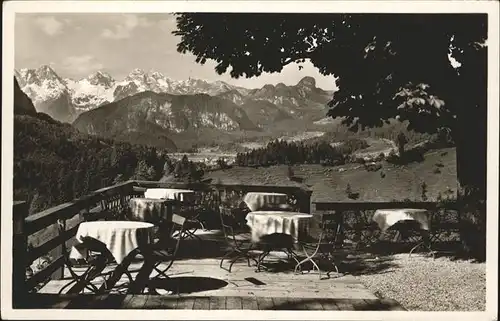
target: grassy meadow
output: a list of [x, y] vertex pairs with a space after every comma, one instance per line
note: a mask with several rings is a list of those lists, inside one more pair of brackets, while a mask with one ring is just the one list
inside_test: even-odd
[[[425, 182], [427, 191], [426, 195], [429, 201], [436, 200], [440, 192], [443, 197], [448, 189], [456, 193], [457, 184], [456, 171], [456, 151], [454, 147], [427, 152], [423, 161], [412, 163], [402, 166], [393, 165], [384, 161], [380, 170], [376, 171], [367, 171], [362, 164], [350, 164], [328, 167], [313, 164], [293, 165], [293, 171], [299, 182], [289, 179], [287, 175], [287, 165], [281, 165], [255, 168], [235, 166], [224, 170], [217, 170], [206, 173], [206, 177], [216, 182], [236, 184], [297, 186], [307, 187], [313, 190], [312, 201], [354, 201], [365, 202], [369, 201], [422, 200], [422, 182]], [[346, 188], [349, 183], [352, 192], [359, 193], [359, 198], [355, 200], [347, 198]]]

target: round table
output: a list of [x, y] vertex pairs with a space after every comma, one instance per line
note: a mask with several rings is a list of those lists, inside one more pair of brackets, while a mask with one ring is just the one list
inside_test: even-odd
[[[421, 246], [425, 246], [431, 254], [435, 254], [431, 247], [430, 224], [427, 209], [422, 209], [402, 208], [400, 209], [382, 209], [376, 210], [372, 219], [373, 221], [377, 223], [382, 232], [381, 236], [394, 225], [395, 227], [397, 223], [414, 222], [418, 223], [419, 233], [422, 238], [422, 241], [417, 243], [410, 251], [410, 256], [414, 250]], [[405, 235], [401, 233], [407, 233], [403, 230], [397, 230], [397, 233], [393, 240], [398, 240]]]
[[170, 221], [171, 219], [172, 211], [168, 209], [173, 205], [169, 200], [164, 199], [142, 198], [132, 198], [129, 202], [130, 210], [128, 219], [138, 221], [149, 222], [154, 224], [158, 224], [164, 221]]
[[244, 196], [243, 200], [251, 211], [258, 211], [262, 209], [270, 209], [268, 208], [277, 209], [281, 206], [286, 205], [288, 198], [287, 194], [282, 193], [260, 192], [249, 192]]
[[311, 214], [294, 212], [278, 211], [255, 211], [247, 214], [246, 218], [247, 224], [251, 229], [252, 235], [252, 239], [254, 242], [258, 242], [262, 236], [274, 234], [284, 234], [291, 235], [294, 241], [297, 242], [308, 231], [310, 220], [313, 216]]
[[97, 241], [107, 248], [117, 263], [120, 264], [131, 252], [140, 247], [151, 243], [153, 234], [154, 225], [150, 223], [130, 221], [95, 221], [91, 222], [81, 222], [75, 237], [78, 243], [71, 249], [70, 258], [75, 259], [80, 259], [84, 258], [87, 252], [86, 242]]
[[377, 223], [380, 229], [384, 232], [392, 226], [397, 223], [401, 221], [415, 221], [419, 223], [421, 229], [425, 230], [429, 230], [430, 226], [428, 215], [428, 210], [423, 209], [400, 208], [402, 209], [382, 209], [376, 210], [373, 216], [372, 220]]
[[145, 198], [158, 199], [168, 199], [177, 200], [183, 202], [193, 202], [195, 198], [195, 191], [192, 190], [182, 189], [158, 188], [150, 188], [145, 191]]

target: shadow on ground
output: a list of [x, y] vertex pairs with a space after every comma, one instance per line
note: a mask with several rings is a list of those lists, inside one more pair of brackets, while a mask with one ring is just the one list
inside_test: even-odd
[[[460, 241], [450, 241], [446, 242], [436, 242], [432, 244], [433, 255], [435, 259], [442, 257], [447, 258], [452, 261], [465, 260], [471, 260], [476, 263], [480, 263], [485, 261], [474, 257], [473, 253], [467, 252]], [[367, 247], [362, 249], [363, 252], [375, 256], [388, 256], [396, 254], [409, 254], [412, 248], [416, 244], [412, 243], [404, 244], [388, 245], [384, 243], [376, 243], [369, 247]], [[419, 254], [429, 255], [432, 253], [423, 247], [420, 247], [412, 253]]]
[[174, 294], [187, 294], [206, 291], [220, 289], [228, 285], [226, 281], [214, 278], [206, 277], [188, 276], [190, 277], [171, 277], [167, 279], [160, 279], [154, 280], [150, 282], [150, 286], [153, 286], [156, 290], [160, 289], [170, 291]]
[[[340, 273], [345, 274], [358, 275], [367, 274], [390, 273], [391, 269], [400, 266], [394, 262], [392, 255], [385, 253], [372, 253], [364, 251], [362, 252], [352, 250], [347, 257], [341, 260], [337, 264]], [[211, 231], [208, 233], [200, 234], [201, 241], [195, 238], [183, 240], [179, 249], [177, 260], [210, 258], [221, 259], [229, 250], [221, 231]], [[274, 273], [281, 272], [294, 272], [296, 262], [286, 262], [271, 256], [270, 260], [265, 260], [262, 265], [265, 271]], [[333, 267], [326, 261], [321, 261], [319, 265], [322, 271], [334, 271]], [[305, 274], [312, 269], [312, 264], [306, 263], [301, 266]], [[258, 253], [254, 255], [257, 257]]]
[[394, 258], [390, 255], [384, 256], [378, 256], [372, 255], [368, 253], [353, 253], [343, 260], [341, 264], [337, 265], [341, 273], [346, 274], [357, 276], [360, 275], [368, 275], [390, 273], [396, 268], [398, 268], [400, 265], [394, 262]]

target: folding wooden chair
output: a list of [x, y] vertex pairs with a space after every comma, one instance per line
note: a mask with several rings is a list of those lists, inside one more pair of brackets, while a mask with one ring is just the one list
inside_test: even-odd
[[[166, 272], [170, 269], [174, 262], [176, 258], [178, 251], [186, 220], [185, 218], [177, 214], [173, 214], [172, 219], [172, 224], [171, 231], [169, 237], [165, 238], [164, 242], [160, 241], [152, 245], [152, 253], [155, 258], [155, 262], [154, 269], [158, 274], [153, 278], [156, 279], [160, 277], [168, 278]], [[174, 231], [178, 231], [178, 236], [176, 239], [172, 236]], [[166, 263], [166, 266], [161, 267], [159, 266]]]
[[[92, 282], [99, 276], [104, 277], [104, 283], [106, 283], [105, 274], [102, 273], [106, 267], [107, 264], [112, 258], [111, 254], [104, 244], [96, 240], [90, 238], [84, 242], [86, 243], [81, 245], [86, 253], [85, 264], [81, 265], [76, 264], [70, 257], [70, 250], [65, 251], [62, 253], [65, 268], [70, 272], [70, 281], [59, 290], [59, 294], [63, 293], [68, 287], [72, 287], [67, 292], [68, 294], [73, 293], [83, 293], [86, 289], [92, 293], [99, 293], [101, 290]], [[63, 220], [58, 220], [58, 227], [60, 235], [65, 231], [65, 225]], [[83, 267], [83, 271], [77, 271]], [[131, 279], [130, 275], [127, 276]]]
[[[340, 249], [341, 245], [339, 241], [341, 226], [338, 221], [338, 214], [322, 214], [319, 224], [320, 231], [311, 230], [308, 236], [302, 238], [299, 242], [306, 257], [297, 264], [295, 268], [295, 274], [299, 271], [302, 273], [302, 267], [306, 262], [310, 262], [312, 265], [312, 270], [318, 270], [320, 280], [321, 278], [321, 270], [318, 263], [314, 260], [317, 259], [319, 263], [322, 259], [328, 261], [333, 269], [338, 273], [339, 271], [336, 260], [340, 254]], [[332, 271], [331, 268], [326, 274], [329, 278]]]
[[174, 211], [176, 212], [185, 219], [182, 232], [178, 231], [173, 231], [177, 233], [176, 236], [179, 236], [181, 240], [187, 239], [189, 238], [198, 240], [200, 244], [202, 240], [198, 235], [194, 234], [201, 228], [204, 230], [206, 229], [200, 219], [200, 212], [196, 211], [196, 206], [193, 204], [188, 204], [179, 202], [174, 206]]
[[221, 211], [219, 213], [221, 221], [221, 225], [225, 240], [230, 249], [223, 257], [220, 262], [220, 268], [224, 269], [223, 264], [224, 260], [230, 259], [230, 264], [228, 270], [230, 273], [234, 263], [240, 259], [246, 259], [249, 267], [250, 267], [250, 259], [254, 260], [257, 265], [257, 261], [248, 253], [252, 248], [253, 242], [252, 244], [250, 232], [246, 231], [243, 233], [238, 233], [234, 230], [233, 226], [239, 226], [236, 221], [232, 216], [226, 215]]
[[257, 267], [256, 272], [260, 272], [262, 264], [267, 256], [273, 251], [277, 251], [284, 252], [287, 256], [288, 260], [294, 259], [297, 264], [300, 262], [297, 255], [293, 249], [294, 244], [294, 240], [292, 236], [287, 234], [279, 233], [273, 233], [275, 234], [264, 235], [260, 237], [259, 241], [254, 243], [257, 248], [262, 250], [258, 257], [257, 262]]

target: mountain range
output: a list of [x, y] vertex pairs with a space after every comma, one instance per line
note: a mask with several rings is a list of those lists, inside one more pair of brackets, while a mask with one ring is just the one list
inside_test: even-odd
[[182, 81], [173, 80], [156, 71], [146, 72], [140, 69], [134, 69], [122, 80], [117, 80], [104, 71], [99, 71], [79, 80], [60, 77], [49, 65], [43, 65], [36, 69], [23, 69], [15, 70], [15, 76], [21, 89], [32, 101], [37, 111], [45, 113], [59, 121], [73, 123], [80, 131], [116, 138], [116, 134], [125, 131], [134, 135], [159, 136], [166, 137], [185, 132], [212, 129], [223, 131], [246, 130], [260, 130], [275, 126], [277, 122], [293, 119], [310, 122], [316, 121], [326, 116], [326, 104], [332, 97], [333, 93], [317, 87], [313, 77], [305, 77], [295, 85], [289, 86], [282, 83], [276, 85], [266, 84], [262, 88], [250, 89], [231, 85], [222, 81], [209, 82], [192, 78]]

